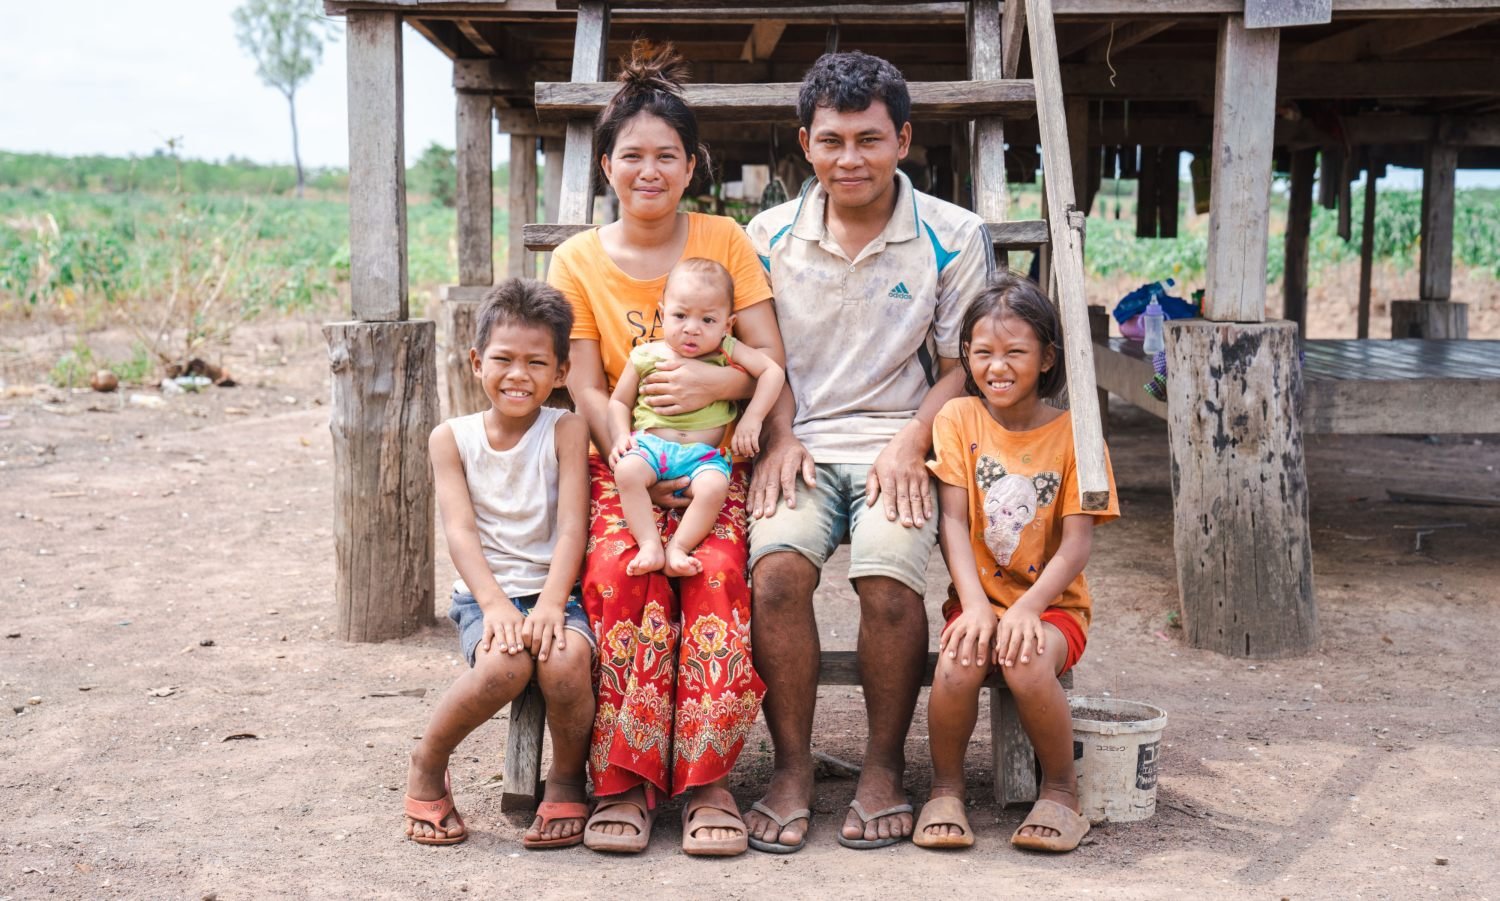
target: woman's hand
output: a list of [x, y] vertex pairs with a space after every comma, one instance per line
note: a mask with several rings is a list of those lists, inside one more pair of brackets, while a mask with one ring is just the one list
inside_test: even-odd
[[958, 661], [960, 665], [987, 666], [996, 630], [996, 617], [987, 602], [984, 607], [967, 608], [951, 623], [946, 626], [940, 637], [940, 653]]
[[[684, 509], [690, 505], [692, 499], [691, 480], [688, 476], [671, 480], [659, 480], [648, 488], [648, 494], [654, 506], [663, 509]], [[684, 492], [681, 496], [676, 495], [678, 491]]]
[[639, 387], [639, 394], [647, 398], [647, 403], [661, 415], [672, 416], [699, 410], [718, 400], [726, 399], [721, 377], [734, 370], [694, 360], [671, 359], [659, 363], [654, 372], [645, 378]]

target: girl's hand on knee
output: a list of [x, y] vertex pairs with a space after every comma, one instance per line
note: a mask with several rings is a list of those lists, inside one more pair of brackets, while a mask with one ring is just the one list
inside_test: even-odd
[[987, 665], [996, 629], [996, 618], [987, 605], [984, 609], [964, 610], [953, 622], [946, 626], [940, 638], [940, 653], [958, 661], [960, 665]]
[[1038, 614], [1027, 609], [1010, 607], [999, 620], [999, 630], [996, 641], [995, 660], [999, 666], [1014, 666], [1018, 659], [1023, 664], [1030, 662], [1033, 657], [1039, 659], [1044, 649], [1044, 634], [1042, 624]]
[[609, 452], [608, 461], [611, 471], [616, 469], [620, 461], [625, 455], [636, 447], [636, 442], [632, 434], [627, 433], [615, 441]]

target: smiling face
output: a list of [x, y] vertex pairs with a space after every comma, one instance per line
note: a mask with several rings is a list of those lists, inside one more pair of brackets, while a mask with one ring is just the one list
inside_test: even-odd
[[987, 316], [975, 323], [970, 340], [964, 351], [968, 368], [986, 403], [995, 409], [1007, 409], [1038, 402], [1037, 386], [1042, 374], [1052, 368], [1056, 361], [1055, 351], [1049, 347], [1044, 348], [1036, 333], [1028, 323], [1015, 316], [1003, 313], [997, 316]]
[[697, 357], [718, 351], [733, 322], [732, 297], [725, 293], [722, 282], [701, 272], [684, 271], [673, 273], [666, 285], [661, 303], [663, 322], [663, 339], [675, 352], [684, 357]]
[[823, 106], [816, 108], [809, 127], [800, 130], [799, 137], [803, 149], [831, 203], [843, 208], [854, 209], [865, 207], [887, 198], [894, 189], [897, 164], [908, 155], [912, 129], [909, 122], [897, 130], [884, 102], [875, 99], [865, 110], [841, 112], [831, 107]]
[[645, 219], [655, 219], [674, 214], [695, 170], [696, 159], [685, 150], [681, 137], [669, 123], [657, 116], [642, 111], [627, 121], [620, 129], [612, 152], [600, 159], [604, 174], [620, 199], [622, 215]]
[[500, 322], [492, 328], [488, 342], [482, 353], [470, 350], [471, 366], [493, 408], [501, 415], [512, 418], [526, 418], [542, 406], [553, 390], [564, 385], [568, 364], [559, 364], [551, 333], [542, 327], [512, 322]]

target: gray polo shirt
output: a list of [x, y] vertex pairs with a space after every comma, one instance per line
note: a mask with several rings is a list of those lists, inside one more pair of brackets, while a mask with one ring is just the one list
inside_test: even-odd
[[826, 192], [813, 180], [799, 198], [758, 214], [748, 227], [749, 236], [767, 270], [786, 353], [787, 374], [796, 402], [794, 433], [818, 463], [873, 463], [884, 446], [914, 415], [937, 375], [936, 357], [958, 358], [962, 312], [994, 271], [993, 249], [982, 219], [970, 211], [914, 190], [906, 176], [898, 171], [896, 208], [884, 231], [851, 261], [825, 228]]

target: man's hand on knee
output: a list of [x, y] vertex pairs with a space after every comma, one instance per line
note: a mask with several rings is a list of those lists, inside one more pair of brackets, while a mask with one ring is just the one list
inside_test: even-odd
[[816, 488], [816, 470], [812, 457], [803, 444], [792, 436], [771, 439], [765, 446], [755, 466], [750, 486], [749, 505], [751, 516], [755, 518], [767, 518], [774, 515], [780, 499], [784, 495], [788, 508], [796, 509], [795, 489], [798, 472], [809, 489]]
[[906, 527], [920, 527], [935, 516], [930, 477], [924, 459], [931, 440], [924, 440], [918, 429], [908, 426], [892, 438], [877, 458], [867, 478], [866, 502], [870, 507], [883, 498], [887, 519], [892, 522], [899, 521]]

